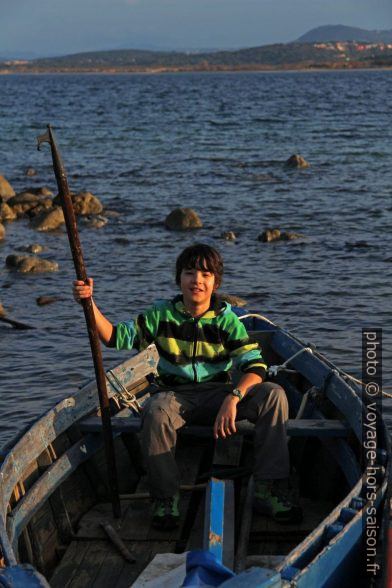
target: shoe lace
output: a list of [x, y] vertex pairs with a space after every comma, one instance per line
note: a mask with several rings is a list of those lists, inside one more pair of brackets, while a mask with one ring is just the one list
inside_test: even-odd
[[278, 479], [272, 483], [271, 489], [271, 493], [285, 506], [290, 506], [291, 502], [290, 492], [287, 486], [283, 486]]
[[164, 515], [169, 515], [173, 514], [174, 510], [174, 497], [168, 497], [166, 498], [162, 498], [158, 500], [157, 505], [157, 510], [161, 511], [162, 508], [162, 510]]

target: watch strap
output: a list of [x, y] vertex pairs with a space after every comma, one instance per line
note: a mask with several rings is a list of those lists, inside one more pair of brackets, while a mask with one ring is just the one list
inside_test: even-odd
[[243, 398], [243, 395], [239, 389], [238, 388], [234, 388], [231, 392], [232, 395], [240, 399], [239, 400], [240, 402]]

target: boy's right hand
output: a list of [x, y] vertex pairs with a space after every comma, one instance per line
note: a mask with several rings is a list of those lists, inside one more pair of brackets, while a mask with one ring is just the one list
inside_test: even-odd
[[82, 300], [92, 297], [93, 291], [93, 278], [87, 278], [87, 283], [79, 280], [74, 281], [73, 286], [73, 296], [76, 302], [81, 304]]

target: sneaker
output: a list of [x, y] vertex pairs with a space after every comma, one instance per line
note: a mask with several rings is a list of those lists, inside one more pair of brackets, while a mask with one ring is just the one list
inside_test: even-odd
[[267, 480], [255, 482], [254, 503], [253, 505], [256, 512], [272, 517], [276, 522], [285, 523], [299, 523], [302, 519], [302, 510], [300, 506], [292, 503], [289, 496], [287, 484], [287, 480]]
[[178, 506], [179, 500], [179, 493], [169, 498], [157, 498], [155, 501], [153, 518], [152, 523], [154, 527], [163, 530], [168, 529], [172, 529], [178, 526], [180, 514]]

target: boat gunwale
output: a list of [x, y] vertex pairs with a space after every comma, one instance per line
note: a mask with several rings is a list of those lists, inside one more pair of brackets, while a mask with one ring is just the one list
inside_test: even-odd
[[[0, 466], [0, 548], [7, 565], [16, 565], [16, 544], [22, 529], [14, 535], [14, 525], [8, 511], [12, 495], [17, 484], [22, 480], [24, 475], [34, 461], [61, 435], [82, 418], [99, 407], [96, 384], [94, 380], [87, 383], [73, 395], [64, 398], [38, 418], [18, 437], [15, 445], [11, 445], [9, 450]], [[155, 345], [151, 345], [145, 350], [124, 360], [109, 371], [121, 373], [125, 371], [130, 378], [128, 385], [134, 380], [135, 384], [147, 375], [155, 372], [158, 359], [158, 355]], [[111, 380], [108, 380], [108, 398], [114, 397], [118, 392]], [[40, 507], [34, 507], [32, 516], [26, 516], [28, 522]], [[52, 494], [56, 487], [45, 496], [45, 500]], [[38, 434], [38, 442], [32, 438]], [[70, 409], [68, 413], [64, 415], [63, 411]], [[61, 418], [56, 421], [60, 414]], [[44, 503], [42, 499], [40, 506]]]
[[[324, 532], [327, 525], [333, 524], [334, 520], [328, 521], [334, 515], [340, 516], [341, 510], [349, 505], [348, 499], [350, 500], [360, 493], [365, 475], [364, 473], [350, 493], [329, 514], [301, 543], [297, 545], [277, 567], [277, 571], [282, 572], [299, 558], [300, 554], [295, 552], [310, 548], [311, 544], [321, 537]], [[324, 545], [322, 549], [317, 553], [313, 557], [296, 575], [291, 578], [290, 582], [296, 582], [300, 580], [310, 573], [312, 568], [317, 565], [326, 554], [332, 548], [341, 540], [343, 536], [351, 531], [353, 526], [357, 525], [362, 518], [365, 510], [372, 501], [367, 500], [357, 512], [350, 521], [344, 524], [342, 529]], [[382, 482], [378, 486], [376, 494], [377, 498], [371, 505], [379, 507], [386, 492], [388, 484], [389, 471], [385, 470]], [[357, 536], [357, 540], [363, 535], [360, 531]], [[308, 545], [304, 544], [311, 538], [311, 540]]]

